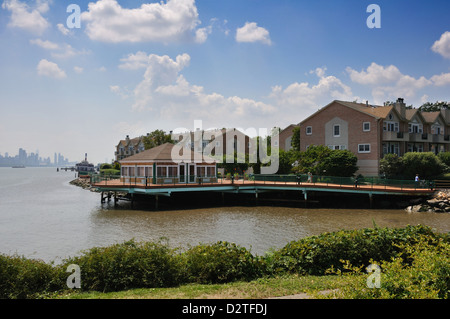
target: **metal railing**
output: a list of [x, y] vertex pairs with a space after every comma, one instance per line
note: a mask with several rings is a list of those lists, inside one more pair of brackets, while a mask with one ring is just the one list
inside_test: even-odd
[[175, 185], [179, 186], [183, 185], [226, 184], [246, 185], [257, 184], [289, 185], [293, 186], [298, 185], [307, 186], [344, 188], [381, 189], [394, 188], [402, 190], [405, 189], [435, 189], [435, 182], [430, 180], [417, 182], [409, 180], [396, 180], [377, 177], [346, 177], [303, 175], [277, 175], [247, 174], [243, 175], [233, 174], [235, 175], [217, 176], [202, 176], [192, 175], [170, 176], [158, 176], [154, 177], [144, 176], [91, 175], [91, 184], [96, 184], [105, 186], [139, 187], [143, 188], [147, 187]]

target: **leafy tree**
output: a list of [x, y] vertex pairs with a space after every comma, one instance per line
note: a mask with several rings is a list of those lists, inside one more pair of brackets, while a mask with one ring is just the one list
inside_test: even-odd
[[172, 139], [170, 134], [166, 134], [163, 130], [158, 130], [158, 129], [154, 131], [143, 137], [143, 140], [144, 146], [146, 150], [166, 143], [173, 143]]
[[409, 152], [404, 155], [402, 160], [403, 162], [403, 172], [404, 178], [413, 179], [416, 174], [420, 174], [419, 175], [421, 179], [431, 179], [436, 177], [440, 175], [444, 172], [446, 168], [438, 156], [431, 152]]
[[347, 150], [332, 150], [326, 158], [325, 157], [320, 166], [321, 166], [322, 171], [326, 172], [326, 175], [331, 176], [337, 176], [348, 177], [354, 175], [358, 169], [357, 163], [358, 159], [353, 153]]
[[292, 149], [295, 151], [300, 151], [300, 127], [298, 126], [293, 129], [293, 134], [291, 142]]
[[400, 175], [403, 171], [403, 162], [401, 157], [400, 157], [396, 154], [386, 154], [380, 161], [380, 173], [385, 175], [386, 178], [390, 178], [391, 179], [399, 177]]
[[424, 112], [434, 112], [450, 108], [450, 106], [449, 102], [442, 101], [438, 101], [434, 103], [427, 102], [420, 106], [418, 110]]
[[300, 157], [298, 161], [298, 166], [294, 167], [294, 172], [306, 174], [306, 173], [310, 172], [316, 175], [323, 175], [323, 169], [321, 164], [326, 157], [328, 157], [331, 151], [328, 147], [321, 145], [313, 145], [308, 147], [308, 149], [300, 154]]

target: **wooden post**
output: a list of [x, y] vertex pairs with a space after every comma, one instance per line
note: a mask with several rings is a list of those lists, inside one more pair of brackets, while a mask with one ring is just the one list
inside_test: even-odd
[[157, 194], [155, 197], [155, 210], [159, 210], [158, 209], [159, 196]]

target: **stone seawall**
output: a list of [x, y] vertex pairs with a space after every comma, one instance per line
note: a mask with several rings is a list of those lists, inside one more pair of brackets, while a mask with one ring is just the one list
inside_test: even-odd
[[407, 212], [416, 213], [426, 212], [435, 213], [450, 213], [450, 190], [440, 190], [442, 191], [437, 191], [434, 195], [432, 199], [426, 200], [422, 203], [416, 205], [408, 206], [406, 209]]
[[90, 178], [78, 178], [76, 179], [71, 181], [70, 184], [80, 187], [84, 189], [89, 190], [93, 192], [97, 192], [99, 191], [95, 188], [91, 186], [90, 182]]

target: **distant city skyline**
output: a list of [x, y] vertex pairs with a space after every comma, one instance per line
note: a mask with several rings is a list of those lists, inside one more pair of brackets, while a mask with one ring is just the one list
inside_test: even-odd
[[17, 155], [10, 156], [9, 152], [4, 152], [3, 156], [0, 152], [0, 166], [2, 167], [15, 166], [24, 165], [22, 166], [42, 167], [72, 166], [76, 163], [66, 158], [60, 153], [55, 152], [53, 158], [53, 163], [50, 157], [42, 158], [44, 157], [39, 156], [39, 151], [28, 153], [24, 148], [19, 148]]
[[[450, 1], [332, 0], [311, 1], [307, 0], [213, 0], [79, 0], [75, 1], [35, 0], [0, 0], [0, 151], [13, 153], [18, 145], [26, 149], [38, 149], [43, 157], [53, 157], [53, 150], [58, 150], [74, 161], [82, 161], [86, 152], [91, 163], [112, 161], [117, 143], [126, 136], [140, 136], [158, 129], [168, 132], [183, 128], [194, 130], [194, 120], [201, 120], [205, 128], [282, 128], [299, 123], [334, 100], [355, 101], [377, 105], [403, 98], [406, 104], [417, 108], [426, 102], [450, 101]], [[68, 8], [72, 4], [80, 9], [78, 16], [75, 10]]]

